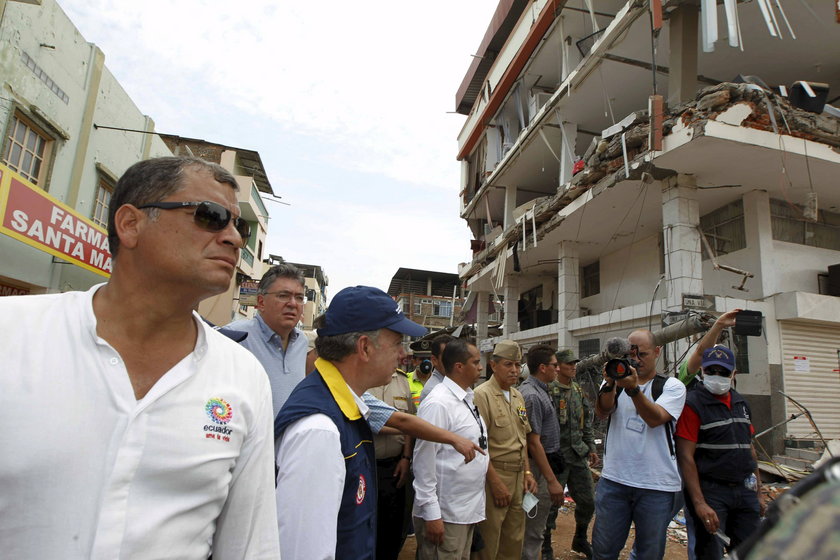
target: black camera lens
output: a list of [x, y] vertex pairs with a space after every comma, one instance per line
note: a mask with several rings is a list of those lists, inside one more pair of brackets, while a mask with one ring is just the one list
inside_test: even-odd
[[429, 359], [423, 359], [419, 365], [419, 370], [422, 374], [426, 375], [431, 373], [433, 368], [432, 363]]
[[621, 379], [631, 375], [631, 364], [629, 360], [621, 358], [619, 359], [613, 359], [607, 362], [605, 368], [608, 376], [613, 379]]

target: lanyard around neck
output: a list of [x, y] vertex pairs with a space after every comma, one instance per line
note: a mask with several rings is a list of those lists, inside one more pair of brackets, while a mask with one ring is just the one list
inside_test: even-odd
[[466, 400], [462, 400], [462, 401], [468, 409], [473, 417], [476, 421], [478, 425], [480, 430], [479, 445], [482, 450], [487, 450], [487, 439], [484, 433], [483, 424], [481, 421], [480, 415], [477, 406], [470, 407]]

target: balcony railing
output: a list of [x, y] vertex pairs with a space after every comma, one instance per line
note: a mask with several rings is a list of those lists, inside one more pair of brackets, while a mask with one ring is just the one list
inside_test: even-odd
[[252, 181], [251, 192], [254, 202], [259, 209], [262, 217], [268, 217], [268, 212], [260, 196], [260, 194], [255, 185]]
[[252, 252], [246, 247], [241, 250], [241, 259], [246, 262], [249, 266], [253, 266], [254, 262], [254, 256]]

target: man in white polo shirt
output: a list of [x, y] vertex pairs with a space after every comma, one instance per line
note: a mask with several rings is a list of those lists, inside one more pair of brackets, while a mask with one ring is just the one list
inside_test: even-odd
[[3, 558], [113, 559], [119, 558], [240, 559], [278, 559], [279, 555], [273, 487], [272, 407], [270, 385], [261, 364], [246, 350], [212, 329], [193, 311], [202, 299], [227, 290], [250, 228], [239, 216], [235, 179], [221, 167], [195, 158], [173, 157], [141, 161], [125, 171], [111, 198], [108, 232], [114, 263], [111, 280], [86, 292], [0, 298], [0, 339], [4, 344], [0, 373], [4, 418], [0, 432], [0, 540]]

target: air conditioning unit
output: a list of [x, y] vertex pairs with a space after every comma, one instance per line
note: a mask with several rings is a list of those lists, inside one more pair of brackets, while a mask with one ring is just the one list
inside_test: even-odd
[[591, 311], [589, 308], [581, 307], [580, 310], [579, 316], [582, 317], [589, 316], [591, 315]]

